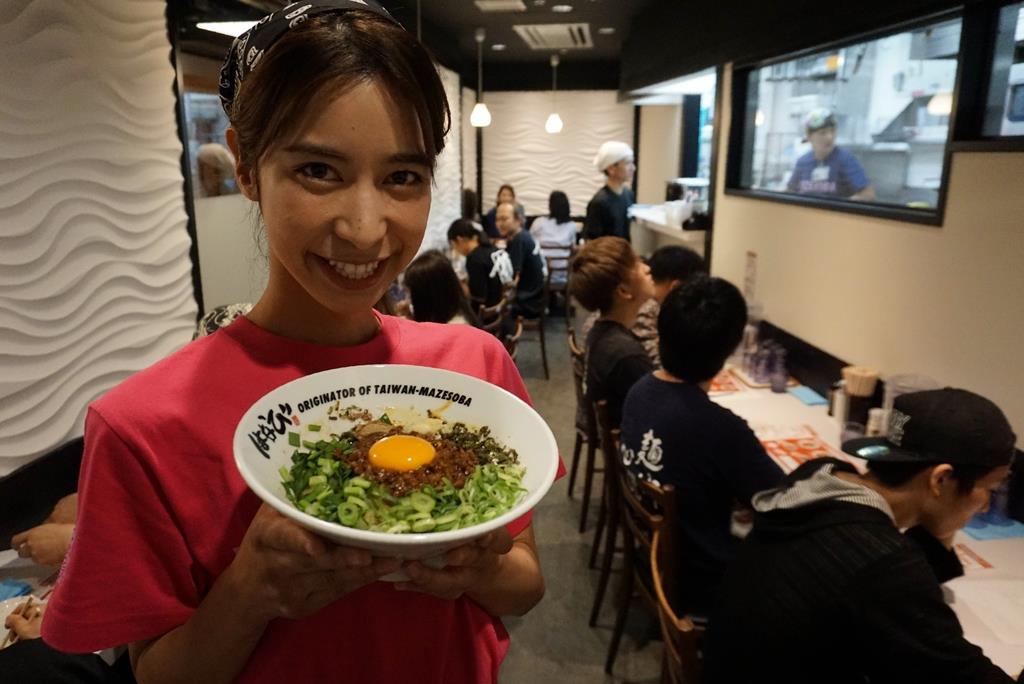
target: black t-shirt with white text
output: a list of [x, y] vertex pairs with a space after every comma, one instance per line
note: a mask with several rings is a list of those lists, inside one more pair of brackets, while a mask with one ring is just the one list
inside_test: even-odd
[[726, 566], [733, 558], [740, 542], [730, 531], [734, 501], [749, 507], [752, 494], [784, 485], [785, 475], [768, 455], [747, 422], [714, 401], [696, 384], [669, 382], [649, 374], [635, 383], [625, 400], [621, 425], [621, 456], [628, 472], [662, 486], [670, 484], [676, 488], [679, 516], [677, 530], [678, 570], [681, 576], [676, 606], [681, 611], [706, 614]]
[[504, 251], [490, 244], [481, 244], [466, 257], [466, 269], [470, 294], [475, 305], [482, 303], [486, 306], [491, 307], [498, 303], [502, 296], [502, 282], [499, 274], [501, 270], [501, 260], [507, 260], [507, 256]]

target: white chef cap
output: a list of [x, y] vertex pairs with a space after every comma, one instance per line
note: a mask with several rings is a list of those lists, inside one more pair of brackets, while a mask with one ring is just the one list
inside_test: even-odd
[[602, 144], [594, 160], [594, 164], [598, 170], [602, 172], [610, 166], [625, 159], [633, 160], [634, 156], [633, 150], [627, 143], [616, 141], [608, 141]]

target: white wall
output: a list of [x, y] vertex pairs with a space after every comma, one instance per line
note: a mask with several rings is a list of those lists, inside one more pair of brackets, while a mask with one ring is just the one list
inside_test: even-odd
[[258, 222], [258, 206], [239, 193], [224, 196], [200, 198], [195, 200], [196, 221], [204, 310], [208, 311], [217, 306], [244, 302], [256, 303], [265, 288], [268, 277], [268, 259], [259, 244], [265, 244]]
[[557, 93], [557, 108], [565, 126], [560, 134], [546, 134], [544, 124], [552, 109], [551, 91], [485, 92], [485, 100], [492, 115], [492, 124], [483, 130], [483, 207], [485, 211], [492, 207], [500, 184], [513, 184], [519, 202], [523, 204], [527, 214], [547, 214], [550, 191], [561, 190], [567, 193], [574, 214], [584, 214], [589, 200], [604, 183], [604, 177], [593, 165], [593, 159], [600, 145], [607, 140], [618, 140], [633, 144], [633, 104], [616, 102], [616, 91], [567, 91]]
[[638, 165], [636, 194], [637, 202], [643, 204], [658, 204], [665, 201], [666, 181], [679, 177], [680, 163], [682, 118], [680, 105], [645, 105], [640, 108], [640, 126], [637, 156]]
[[173, 80], [162, 0], [110, 3], [103, 0], [4, 0], [0, 5], [0, 233], [0, 477], [80, 433], [87, 404], [131, 374], [175, 350], [191, 338], [195, 315], [180, 161], [182, 147], [176, 132]]
[[[1024, 324], [1024, 153], [957, 153], [953, 158], [944, 225], [933, 227], [724, 195], [724, 161], [718, 168], [712, 271], [742, 286], [746, 251], [757, 252], [757, 292], [768, 320], [824, 350], [853, 363], [878, 366], [885, 375], [912, 371], [983, 394], [1004, 409], [1018, 433], [1024, 439], [1024, 363], [1020, 353]], [[728, 130], [720, 130], [720, 160], [727, 157]], [[726, 70], [725, 92], [730, 92], [731, 70]], [[720, 121], [730, 121], [728, 100]]]

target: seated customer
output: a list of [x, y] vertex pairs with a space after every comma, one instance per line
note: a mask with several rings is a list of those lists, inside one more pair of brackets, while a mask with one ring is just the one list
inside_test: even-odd
[[514, 299], [510, 304], [510, 320], [515, 320], [519, 316], [528, 319], [534, 319], [539, 317], [545, 306], [543, 299], [546, 267], [538, 246], [527, 231], [522, 230], [522, 220], [511, 203], [503, 203], [498, 206], [497, 219], [498, 230], [506, 241], [506, 250], [511, 262], [516, 285]]
[[654, 293], [648, 265], [638, 258], [627, 241], [617, 237], [603, 237], [588, 242], [579, 250], [570, 265], [569, 294], [588, 310], [601, 312], [586, 338], [584, 390], [591, 401], [607, 400], [609, 418], [615, 428], [619, 425], [626, 394], [635, 382], [653, 370], [651, 361], [640, 342], [630, 330], [640, 308]]
[[940, 583], [963, 573], [952, 546], [953, 536], [976, 513], [987, 510], [991, 494], [1009, 474], [1017, 440], [1005, 416], [992, 402], [964, 390], [946, 388], [897, 396], [886, 438], [860, 438], [843, 444], [845, 452], [867, 460], [867, 474], [860, 474], [847, 463], [828, 457], [807, 462], [791, 474], [789, 485], [754, 497], [755, 525], [725, 579], [711, 620], [705, 664], [706, 681], [734, 684], [773, 683], [936, 682], [974, 684], [1013, 681], [965, 639], [955, 612], [944, 602]]
[[[641, 308], [631, 329], [641, 342], [656, 367], [661, 367], [658, 345], [657, 323], [660, 303], [664, 300], [669, 291], [698, 274], [707, 272], [707, 268], [702, 257], [693, 250], [686, 247], [674, 245], [667, 245], [657, 249], [647, 261], [654, 284], [654, 295]], [[581, 335], [585, 338], [590, 328], [598, 317], [594, 314], [586, 319], [581, 327]]]
[[[572, 248], [576, 243], [577, 234], [575, 222], [571, 220], [569, 199], [565, 193], [557, 190], [551, 193], [549, 199], [549, 215], [536, 218], [530, 226], [530, 233], [536, 243], [540, 246], [543, 257], [552, 259], [552, 266], [559, 269], [565, 268], [566, 259], [553, 260], [558, 257], [568, 257]], [[566, 279], [565, 272], [555, 271], [552, 275], [552, 283], [564, 283]]]
[[654, 284], [654, 295], [639, 311], [636, 322], [632, 329], [646, 349], [656, 367], [661, 367], [659, 348], [657, 323], [661, 304], [671, 290], [698, 274], [708, 272], [703, 258], [693, 250], [684, 246], [668, 245], [656, 250], [647, 261]]
[[477, 319], [469, 305], [455, 272], [446, 256], [439, 251], [429, 250], [420, 255], [405, 268], [403, 282], [409, 293], [411, 304], [411, 319], [421, 322], [454, 323], [476, 325]]
[[498, 206], [506, 202], [514, 204], [516, 213], [520, 217], [521, 221], [525, 221], [525, 211], [523, 206], [517, 202], [514, 188], [508, 184], [504, 184], [499, 187], [495, 205], [484, 215], [482, 220], [485, 233], [491, 238], [496, 239], [501, 238], [501, 234], [497, 226], [497, 220], [496, 218]]
[[770, 458], [748, 425], [732, 412], [709, 399], [707, 392], [711, 381], [740, 342], [747, 317], [746, 304], [737, 288], [723, 279], [699, 276], [667, 293], [657, 321], [663, 368], [638, 380], [626, 396], [621, 427], [621, 456], [629, 474], [662, 485], [673, 484], [678, 494], [678, 575], [673, 603], [677, 613], [707, 615], [727, 564], [733, 559], [740, 541], [730, 531], [734, 501], [748, 506], [754, 493], [784, 484], [784, 473]]
[[[73, 682], [80, 684], [134, 684], [134, 679], [126, 650], [109, 666], [99, 654], [62, 653], [48, 646], [39, 636], [47, 604], [33, 596], [21, 603], [5, 618], [3, 626], [8, 632], [6, 648], [0, 647], [0, 680], [7, 682], [50, 684]], [[78, 494], [72, 493], [59, 500], [43, 523], [13, 536], [9, 544], [20, 556], [41, 565], [60, 568], [68, 551], [77, 519]]]
[[507, 252], [492, 245], [484, 234], [475, 227], [471, 221], [464, 219], [457, 219], [449, 227], [447, 237], [452, 249], [466, 258], [467, 290], [473, 306], [493, 306], [499, 302], [503, 295], [503, 286], [513, 280], [512, 265]]

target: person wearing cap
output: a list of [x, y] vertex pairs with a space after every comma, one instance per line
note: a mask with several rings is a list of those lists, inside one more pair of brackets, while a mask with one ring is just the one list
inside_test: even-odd
[[755, 523], [725, 578], [710, 622], [705, 651], [705, 681], [739, 684], [746, 682], [828, 683], [895, 682], [993, 683], [1014, 681], [965, 638], [955, 612], [944, 602], [940, 583], [963, 573], [952, 547], [953, 536], [975, 514], [987, 510], [991, 493], [1008, 477], [1017, 439], [1003, 413], [991, 401], [965, 390], [948, 388], [897, 396], [885, 438], [860, 438], [843, 443], [843, 450], [868, 464], [863, 474], [846, 462], [827, 457], [809, 461], [790, 474], [788, 485], [754, 496]]
[[798, 159], [787, 184], [787, 191], [802, 194], [829, 196], [855, 200], [870, 201], [875, 199], [875, 192], [870, 180], [855, 155], [835, 145], [837, 123], [835, 114], [830, 109], [820, 108], [811, 111], [804, 119], [805, 141], [810, 143], [812, 149]]
[[632, 182], [635, 171], [634, 154], [632, 148], [624, 142], [609, 141], [602, 144], [594, 160], [595, 167], [605, 175], [606, 183], [594, 196], [588, 204], [584, 228], [584, 237], [589, 240], [605, 236], [621, 237], [630, 241], [630, 228], [628, 210], [635, 202], [634, 194], [628, 184]]

